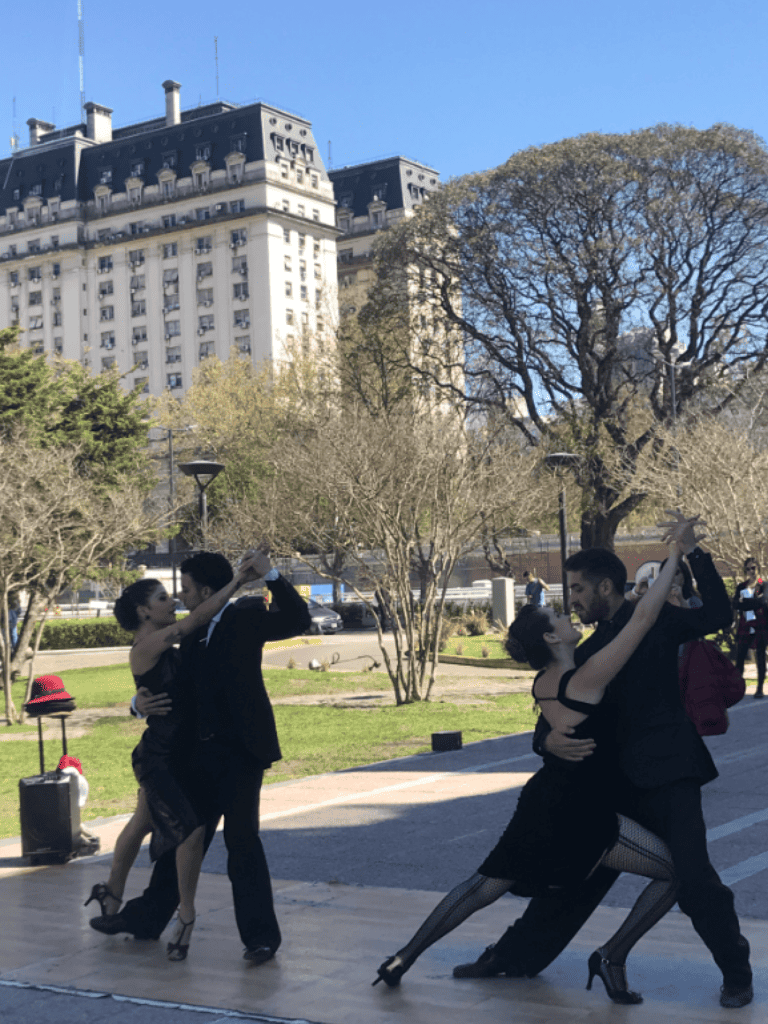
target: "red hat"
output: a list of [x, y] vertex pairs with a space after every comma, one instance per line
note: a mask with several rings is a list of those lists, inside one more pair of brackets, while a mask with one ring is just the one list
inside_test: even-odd
[[74, 767], [82, 776], [83, 772], [80, 760], [70, 755], [63, 755], [60, 760], [57, 767], [58, 770], [62, 770], [68, 767]]
[[30, 715], [54, 714], [73, 711], [75, 707], [75, 700], [67, 692], [61, 679], [57, 676], [42, 676], [35, 679], [33, 683], [31, 699], [23, 705]]

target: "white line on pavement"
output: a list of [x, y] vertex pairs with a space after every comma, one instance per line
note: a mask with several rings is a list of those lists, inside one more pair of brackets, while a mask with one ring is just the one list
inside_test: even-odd
[[737, 882], [752, 876], [768, 868], [768, 853], [763, 853], [744, 860], [721, 872], [719, 872], [721, 881], [727, 885], [732, 885]]
[[327, 800], [282, 811], [274, 812], [261, 815], [260, 820], [263, 822], [309, 812], [327, 807], [356, 801], [377, 795], [420, 786], [444, 779], [464, 774], [472, 774], [485, 769], [532, 759], [539, 761], [538, 755], [531, 753], [510, 758], [478, 765], [455, 771], [437, 773], [400, 783], [372, 790], [347, 794]]
[[707, 843], [733, 834], [751, 826], [768, 820], [768, 809], [763, 809], [738, 818], [711, 829], [707, 829]]

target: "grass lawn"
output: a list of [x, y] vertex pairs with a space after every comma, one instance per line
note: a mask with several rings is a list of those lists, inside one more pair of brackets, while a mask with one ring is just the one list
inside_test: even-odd
[[489, 654], [484, 656], [493, 659], [510, 658], [504, 648], [502, 639], [498, 634], [482, 636], [453, 636], [448, 639], [445, 648], [441, 653], [448, 655], [457, 655], [470, 658], [483, 658], [483, 647], [487, 648]]
[[[397, 707], [354, 709], [311, 706], [275, 706], [275, 713], [284, 759], [268, 772], [265, 782], [272, 783], [358, 766], [431, 749], [431, 732], [449, 729], [461, 729], [464, 743], [532, 729], [535, 723], [530, 697], [524, 693], [485, 699], [482, 705], [436, 702]], [[132, 812], [137, 786], [130, 766], [130, 755], [141, 734], [143, 725], [126, 716], [99, 719], [88, 735], [68, 741], [69, 752], [81, 760], [90, 785], [89, 797], [82, 820]], [[37, 773], [39, 767], [37, 743], [21, 739], [0, 743], [3, 771], [0, 780], [0, 839], [18, 835], [18, 779]], [[275, 696], [272, 680], [273, 671], [283, 675], [282, 686], [304, 685], [307, 681], [296, 678], [306, 674], [283, 670], [268, 670], [268, 687]], [[53, 768], [58, 758], [59, 740], [47, 743], [46, 768]], [[349, 674], [321, 674], [331, 686], [333, 676], [340, 677], [348, 690]], [[68, 679], [66, 684], [80, 700], [81, 689]], [[113, 676], [108, 689], [113, 695], [117, 690]], [[306, 673], [316, 684], [321, 673]], [[365, 688], [370, 688], [371, 676], [365, 675]]]

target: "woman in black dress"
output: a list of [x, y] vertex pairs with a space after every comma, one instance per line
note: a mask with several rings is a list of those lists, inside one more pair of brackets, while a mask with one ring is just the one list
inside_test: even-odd
[[122, 901], [125, 882], [145, 836], [151, 833], [150, 854], [152, 860], [175, 847], [180, 899], [178, 917], [167, 949], [169, 960], [185, 960], [195, 919], [195, 896], [204, 850], [204, 823], [206, 815], [186, 777], [193, 736], [191, 695], [179, 674], [179, 652], [173, 645], [211, 620], [221, 610], [244, 582], [258, 578], [250, 558], [245, 558], [233, 580], [177, 623], [174, 600], [157, 579], [143, 579], [127, 588], [115, 604], [115, 615], [120, 625], [135, 634], [129, 662], [137, 687], [145, 687], [154, 694], [166, 692], [171, 701], [170, 713], [149, 715], [146, 729], [132, 755], [132, 765], [140, 787], [136, 811], [116, 842], [109, 880], [94, 886], [88, 901], [98, 900], [104, 914], [116, 914]]
[[670, 855], [663, 841], [636, 823], [616, 814], [611, 784], [615, 774], [608, 756], [613, 741], [600, 702], [609, 683], [628, 660], [655, 621], [670, 591], [681, 552], [676, 540], [689, 521], [671, 527], [670, 556], [658, 579], [639, 603], [630, 620], [613, 641], [576, 669], [573, 653], [580, 637], [569, 616], [557, 614], [553, 609], [525, 606], [509, 629], [507, 648], [511, 656], [540, 670], [533, 683], [533, 695], [548, 723], [558, 731], [573, 729], [573, 737], [596, 739], [595, 753], [576, 763], [545, 754], [543, 766], [523, 788], [514, 816], [495, 848], [473, 876], [452, 890], [425, 921], [408, 944], [381, 965], [377, 977], [393, 988], [422, 952], [476, 911], [509, 892], [526, 898], [580, 884], [599, 864], [652, 878], [618, 932], [589, 958], [589, 989], [595, 974], [600, 976], [612, 1001], [619, 1003], [640, 1003], [643, 997], [628, 989], [624, 962], [631, 948], [676, 902], [677, 888]]

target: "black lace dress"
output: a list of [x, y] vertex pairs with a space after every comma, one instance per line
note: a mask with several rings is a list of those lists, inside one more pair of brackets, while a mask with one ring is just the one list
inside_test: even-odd
[[176, 649], [170, 648], [163, 653], [155, 666], [147, 673], [134, 677], [137, 687], [147, 687], [153, 694], [167, 692], [172, 701], [170, 714], [164, 715], [149, 715], [143, 737], [132, 753], [132, 763], [135, 776], [145, 792], [153, 824], [153, 831], [150, 847], [150, 856], [153, 861], [170, 849], [175, 848], [204, 822], [205, 811], [191, 782], [189, 761], [193, 744], [191, 693], [181, 684], [179, 670], [180, 655]]
[[564, 691], [575, 669], [564, 674], [559, 685], [557, 700], [565, 706], [588, 715], [574, 730], [574, 738], [593, 738], [598, 742], [594, 753], [580, 762], [571, 762], [545, 754], [543, 767], [524, 785], [513, 817], [496, 846], [477, 871], [486, 877], [511, 879], [511, 893], [523, 897], [542, 896], [579, 884], [594, 870], [605, 851], [615, 843], [619, 831], [613, 783], [617, 772], [610, 756], [612, 736], [606, 722], [607, 710], [602, 704], [592, 705], [567, 698]]

